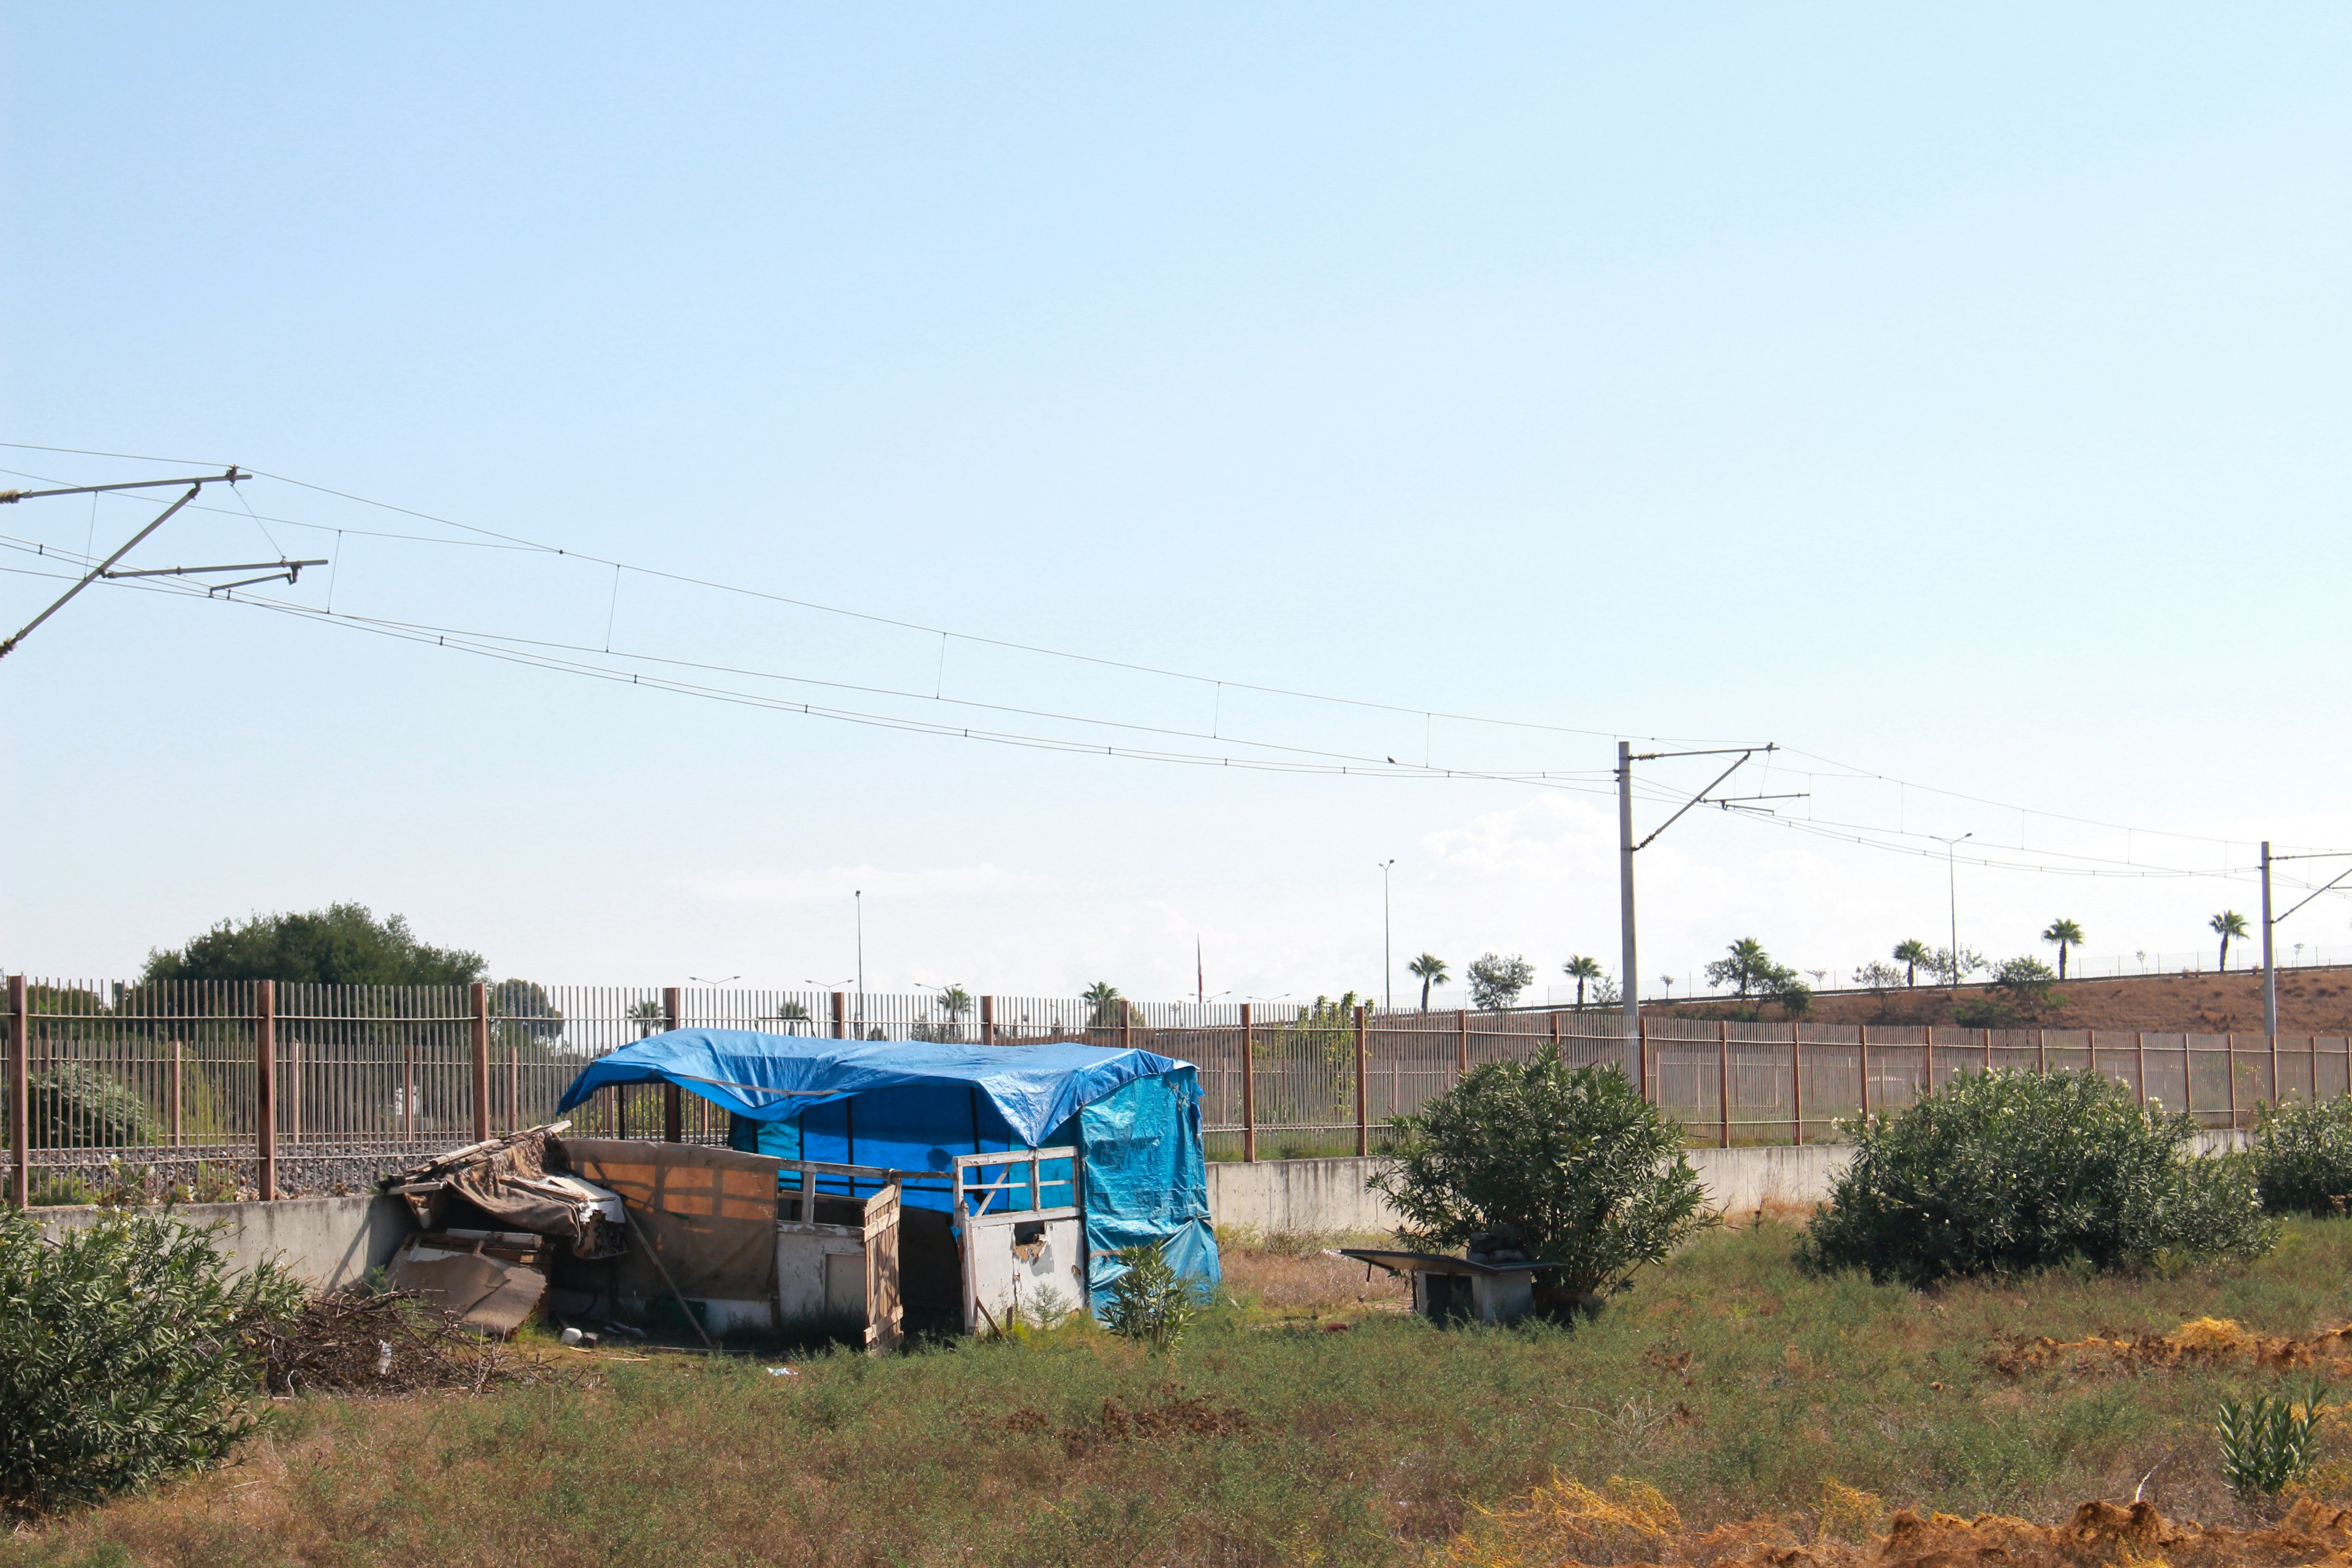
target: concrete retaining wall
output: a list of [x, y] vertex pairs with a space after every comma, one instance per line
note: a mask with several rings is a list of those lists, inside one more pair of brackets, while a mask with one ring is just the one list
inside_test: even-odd
[[[190, 1225], [225, 1224], [219, 1244], [239, 1268], [273, 1258], [309, 1283], [328, 1289], [361, 1279], [370, 1268], [385, 1265], [400, 1241], [415, 1228], [405, 1204], [397, 1199], [355, 1196], [180, 1205], [170, 1212]], [[37, 1210], [44, 1233], [51, 1237], [89, 1225], [106, 1212], [92, 1206]]]

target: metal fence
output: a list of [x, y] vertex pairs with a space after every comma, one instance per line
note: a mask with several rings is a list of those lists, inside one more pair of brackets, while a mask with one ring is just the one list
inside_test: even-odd
[[[2332, 1096], [2352, 1088], [2352, 1047], [2344, 1037], [2073, 1030], [1997, 1030], [1713, 1022], [1667, 1015], [1644, 1019], [1631, 1053], [1619, 1015], [1599, 1009], [1423, 1012], [1328, 1005], [1156, 1005], [1115, 999], [541, 985], [521, 981], [442, 988], [184, 983], [150, 985], [18, 978], [8, 981], [8, 1095], [4, 1120], [16, 1202], [44, 1173], [84, 1172], [117, 1160], [164, 1181], [278, 1194], [286, 1169], [389, 1163], [551, 1120], [562, 1091], [587, 1063], [668, 1027], [709, 1026], [844, 1037], [1014, 1045], [1055, 1040], [1141, 1047], [1197, 1065], [1212, 1159], [1368, 1153], [1384, 1146], [1394, 1121], [1485, 1062], [1523, 1058], [1551, 1044], [1576, 1064], [1640, 1062], [1643, 1089], [1707, 1145], [1832, 1140], [1842, 1120], [1908, 1103], [1959, 1073], [1999, 1068], [2094, 1068], [2209, 1127], [2246, 1126], [2261, 1102]], [[721, 1142], [726, 1119], [706, 1101], [667, 1087], [608, 1089], [570, 1114], [576, 1128], [596, 1134]]]

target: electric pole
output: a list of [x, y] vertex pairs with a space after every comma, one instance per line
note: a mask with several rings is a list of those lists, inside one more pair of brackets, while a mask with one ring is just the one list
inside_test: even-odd
[[2275, 921], [2273, 916], [2272, 864], [2271, 843], [2265, 839], [2260, 847], [2262, 942], [2263, 980], [2262, 984], [2265, 1039], [2274, 1045], [2278, 1033], [2273, 941]]
[[1392, 858], [1379, 864], [1383, 875], [1383, 904], [1384, 1010], [1393, 1013], [1391, 929], [1390, 886], [1390, 873], [1396, 860]]
[[[1617, 783], [1619, 798], [1622, 992], [1624, 1074], [1641, 1094], [1647, 1095], [1640, 1031], [1633, 858], [1696, 805], [1710, 804], [1725, 810], [1759, 809], [1745, 804], [1765, 800], [1801, 798], [1795, 794], [1711, 799], [1711, 793], [1756, 752], [1777, 751], [1777, 745], [1648, 753], [1632, 753], [1630, 742], [1618, 742]], [[1708, 755], [1733, 755], [1732, 763], [1639, 843], [1633, 838], [1632, 765], [1634, 762]]]

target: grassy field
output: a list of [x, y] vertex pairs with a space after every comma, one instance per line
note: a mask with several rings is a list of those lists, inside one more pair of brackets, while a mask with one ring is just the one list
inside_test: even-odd
[[322, 1399], [289, 1404], [239, 1466], [0, 1542], [0, 1564], [717, 1564], [1409, 1563], [1526, 1561], [1480, 1546], [1489, 1518], [1559, 1475], [1604, 1487], [1612, 1475], [1651, 1483], [1692, 1528], [1777, 1513], [1809, 1530], [1829, 1479], [1897, 1503], [2057, 1519], [2082, 1500], [2147, 1494], [2169, 1516], [2246, 1521], [2217, 1479], [2211, 1415], [2225, 1393], [2277, 1380], [2242, 1368], [2003, 1373], [1987, 1363], [2006, 1337], [2168, 1331], [2203, 1315], [2284, 1334], [2352, 1321], [2352, 1221], [2294, 1222], [2276, 1254], [2244, 1269], [2124, 1281], [2062, 1276], [1922, 1293], [1801, 1276], [1788, 1263], [1794, 1231], [1776, 1223], [1710, 1233], [1578, 1329], [1435, 1330], [1401, 1314], [1396, 1289], [1304, 1247], [1230, 1248], [1232, 1303], [1208, 1315], [1173, 1356], [1159, 1360], [1089, 1329], [883, 1358], [837, 1353], [796, 1362], [799, 1376], [772, 1376], [760, 1361], [579, 1356], [596, 1386], [375, 1402]]

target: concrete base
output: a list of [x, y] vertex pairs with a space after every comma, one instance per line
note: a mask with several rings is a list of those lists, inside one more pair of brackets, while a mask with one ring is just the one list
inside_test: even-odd
[[1375, 1158], [1342, 1158], [1248, 1162], [1215, 1162], [1205, 1167], [1212, 1217], [1217, 1226], [1244, 1227], [1268, 1233], [1359, 1235], [1386, 1234], [1395, 1228], [1399, 1218], [1382, 1196], [1368, 1189], [1365, 1182], [1381, 1163]]
[[[316, 1288], [330, 1289], [362, 1279], [371, 1268], [383, 1267], [402, 1240], [416, 1229], [404, 1202], [393, 1198], [357, 1196], [181, 1205], [168, 1212], [184, 1224], [225, 1226], [216, 1242], [239, 1268], [270, 1258]], [[54, 1238], [67, 1231], [93, 1224], [109, 1210], [81, 1206], [35, 1210], [44, 1234]], [[160, 1215], [163, 1209], [135, 1211]]]

